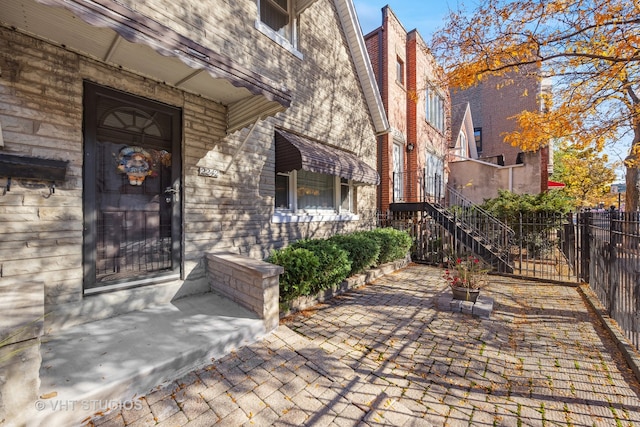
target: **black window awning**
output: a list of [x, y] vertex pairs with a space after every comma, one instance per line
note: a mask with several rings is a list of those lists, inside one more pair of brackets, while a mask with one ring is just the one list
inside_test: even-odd
[[311, 172], [336, 176], [367, 184], [378, 185], [380, 180], [377, 171], [351, 153], [315, 142], [301, 136], [277, 129], [276, 134], [276, 172], [288, 172], [301, 169]]

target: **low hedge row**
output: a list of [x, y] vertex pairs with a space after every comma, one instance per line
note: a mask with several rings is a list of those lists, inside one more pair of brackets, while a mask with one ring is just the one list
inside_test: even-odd
[[320, 291], [337, 286], [346, 278], [382, 264], [403, 258], [407, 255], [412, 243], [410, 236], [405, 232], [389, 228], [380, 228], [368, 231], [360, 231], [347, 234], [333, 236], [328, 239], [306, 239], [298, 241], [284, 248], [272, 251], [266, 261], [284, 267], [284, 272], [280, 277], [280, 302], [287, 302], [304, 295], [314, 295]]

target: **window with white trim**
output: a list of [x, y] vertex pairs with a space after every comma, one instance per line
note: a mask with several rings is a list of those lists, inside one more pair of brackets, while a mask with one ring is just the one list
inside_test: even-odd
[[467, 142], [465, 133], [461, 131], [459, 134], [459, 143], [455, 151], [456, 158], [453, 160], [460, 160], [467, 157], [468, 150], [467, 147]]
[[276, 209], [287, 210], [292, 210], [293, 208], [291, 201], [290, 187], [289, 182], [290, 180], [289, 173], [277, 173], [276, 178], [275, 205]]
[[297, 21], [294, 8], [295, 4], [295, 0], [257, 0], [259, 17], [255, 27], [283, 47], [297, 54]]
[[444, 159], [437, 154], [427, 151], [425, 158], [425, 194], [429, 200], [438, 199], [444, 196]]
[[432, 87], [427, 87], [425, 95], [425, 117], [427, 122], [440, 132], [444, 132], [445, 120], [445, 105], [444, 98], [439, 94], [437, 90]]
[[404, 68], [404, 62], [398, 57], [396, 61], [396, 80], [399, 84], [404, 86], [404, 73], [405, 75]]
[[404, 176], [404, 159], [403, 152], [404, 144], [394, 143], [393, 146], [393, 192], [393, 201], [402, 201], [404, 196], [404, 190], [403, 186]]
[[315, 214], [323, 215], [330, 214], [356, 214], [357, 198], [357, 188], [351, 180], [331, 175], [316, 173], [303, 170], [296, 170], [286, 173], [276, 173], [275, 205], [276, 213]]
[[357, 187], [353, 183], [353, 182], [344, 178], [340, 178], [340, 213], [356, 213], [357, 199]]
[[335, 191], [335, 183], [336, 177], [329, 175], [310, 172], [301, 169], [297, 174], [296, 186], [297, 206], [299, 210], [310, 211], [335, 211], [336, 204]]

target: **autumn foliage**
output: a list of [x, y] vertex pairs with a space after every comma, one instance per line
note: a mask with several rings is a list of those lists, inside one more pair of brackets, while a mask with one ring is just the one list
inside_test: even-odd
[[533, 74], [543, 83], [551, 83], [552, 91], [544, 93], [539, 101], [540, 109], [536, 111], [523, 111], [513, 118], [519, 125], [518, 130], [505, 136], [505, 141], [526, 150], [534, 150], [555, 140], [578, 150], [590, 148], [597, 151], [624, 138], [633, 140], [625, 164], [627, 168], [627, 207], [634, 211], [638, 205], [640, 154], [640, 3], [636, 0], [485, 0], [474, 10], [451, 11], [442, 31], [437, 32], [431, 43], [431, 51], [447, 72], [448, 85], [454, 88], [468, 88], [491, 76], [504, 76], [507, 84], [512, 73]]
[[562, 191], [573, 200], [575, 209], [586, 207], [594, 207], [602, 203], [607, 207], [616, 204], [616, 195], [611, 193], [611, 184], [615, 179], [615, 172], [608, 164], [608, 158], [606, 154], [599, 154], [592, 148], [581, 150], [561, 145], [554, 155], [554, 172], [551, 179], [565, 183], [565, 187]]

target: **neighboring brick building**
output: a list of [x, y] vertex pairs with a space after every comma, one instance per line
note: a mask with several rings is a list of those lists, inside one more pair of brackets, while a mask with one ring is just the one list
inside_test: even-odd
[[[452, 162], [461, 161], [465, 163], [450, 164], [450, 184], [455, 186], [477, 203], [481, 203], [484, 199], [496, 197], [498, 189], [505, 189], [519, 193], [537, 194], [548, 189], [548, 178], [553, 169], [549, 154], [551, 147], [544, 147], [536, 152], [523, 153], [521, 149], [504, 142], [504, 134], [517, 129], [517, 123], [513, 117], [521, 111], [536, 111], [540, 109], [540, 94], [550, 89], [543, 85], [537, 77], [523, 73], [511, 75], [504, 78], [489, 78], [478, 85], [465, 90], [451, 90], [452, 103], [462, 108], [468, 104], [472, 119], [474, 132], [467, 158], [478, 160], [472, 164], [461, 158], [451, 158]], [[455, 146], [458, 132], [453, 132], [451, 147]], [[453, 123], [453, 128], [460, 129], [459, 117]]]
[[378, 208], [383, 212], [388, 210], [393, 203], [418, 202], [429, 198], [440, 197], [444, 179], [444, 160], [447, 152], [450, 102], [448, 89], [437, 86], [435, 77], [438, 69], [432, 56], [427, 53], [425, 42], [416, 30], [407, 32], [389, 6], [382, 7], [382, 25], [364, 36], [392, 132], [378, 137], [378, 169], [381, 178], [378, 197]]
[[[209, 251], [226, 250], [258, 259], [294, 240], [374, 227], [376, 206], [376, 135], [387, 131], [388, 126], [351, 0], [308, 0], [215, 2], [150, 0], [10, 0], [3, 2], [0, 18], [0, 142], [0, 309], [1, 341], [11, 330], [35, 320], [31, 338], [79, 324], [167, 302], [183, 296], [208, 291], [205, 256]], [[32, 346], [23, 359], [38, 362], [37, 346]], [[12, 407], [3, 409], [20, 412], [17, 394], [13, 393]], [[0, 400], [0, 420], [5, 416]]]

